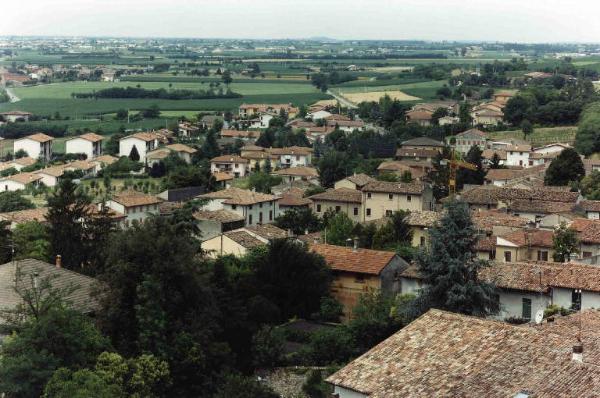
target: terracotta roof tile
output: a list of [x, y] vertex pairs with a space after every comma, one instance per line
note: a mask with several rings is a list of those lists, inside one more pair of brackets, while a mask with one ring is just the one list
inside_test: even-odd
[[227, 204], [244, 205], [249, 205], [257, 203], [279, 200], [279, 198], [273, 195], [232, 187], [223, 190], [200, 195], [199, 198], [212, 199], [224, 199], [223, 203]]
[[553, 247], [553, 231], [538, 229], [521, 229], [502, 236], [500, 237], [520, 247], [528, 246], [541, 247]]
[[162, 202], [160, 199], [155, 196], [132, 191], [126, 192], [115, 195], [112, 198], [113, 201], [121, 204], [126, 207], [138, 206], [158, 204]]
[[92, 142], [98, 142], [103, 140], [104, 138], [103, 136], [95, 133], [88, 133], [73, 137], [68, 140], [79, 138]]
[[243, 247], [249, 249], [265, 245], [265, 243], [244, 230], [236, 230], [232, 231], [228, 231], [223, 234], [226, 236]]
[[310, 177], [315, 178], [319, 176], [317, 169], [311, 167], [299, 166], [297, 167], [291, 167], [278, 170], [270, 173], [274, 175], [289, 176]]
[[52, 141], [54, 138], [45, 134], [41, 133], [35, 133], [37, 134], [30, 135], [25, 137], [18, 140], [17, 141], [28, 139], [36, 141], [42, 143], [49, 141]]
[[229, 211], [221, 209], [222, 210], [213, 210], [215, 211], [204, 210], [196, 211], [193, 215], [194, 218], [201, 221], [216, 221], [224, 223], [243, 221], [244, 217], [234, 212]]
[[324, 192], [313, 195], [308, 198], [314, 201], [329, 201], [351, 203], [362, 203], [362, 195], [361, 191], [349, 188], [340, 188], [336, 189], [330, 189]]
[[326, 261], [333, 270], [360, 273], [366, 274], [379, 275], [384, 268], [396, 257], [396, 253], [392, 252], [364, 249], [357, 249], [356, 252], [353, 248], [324, 244], [311, 244], [310, 249], [324, 257]]
[[211, 163], [246, 163], [250, 162], [248, 160], [237, 155], [223, 155], [211, 159]]
[[410, 183], [394, 182], [378, 181], [374, 181], [365, 185], [362, 189], [363, 192], [391, 193], [415, 194], [417, 195], [422, 194], [425, 189], [425, 185], [423, 183], [415, 182]]

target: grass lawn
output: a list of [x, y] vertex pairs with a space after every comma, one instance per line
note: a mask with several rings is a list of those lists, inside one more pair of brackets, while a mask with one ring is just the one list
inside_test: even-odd
[[[577, 129], [577, 126], [565, 126], [563, 127], [541, 128], [536, 128], [533, 133], [528, 136], [527, 139], [533, 146], [540, 146], [556, 142], [572, 144], [574, 142]], [[488, 133], [491, 139], [508, 139], [512, 138], [523, 139], [523, 134], [521, 130], [517, 130], [513, 131], [505, 131]]]
[[[146, 178], [126, 178], [128, 179], [120, 178], [121, 179], [113, 178], [111, 179], [112, 193], [118, 193], [125, 189], [125, 182], [128, 181], [130, 189], [133, 184], [145, 183], [148, 182], [148, 194], [157, 194], [161, 192], [161, 188], [162, 178], [155, 178], [150, 177]], [[106, 190], [104, 186], [102, 178], [93, 178], [91, 179], [85, 179], [81, 180], [81, 184], [94, 199], [103, 199]], [[95, 188], [91, 188], [92, 182], [93, 180], [96, 186]]]

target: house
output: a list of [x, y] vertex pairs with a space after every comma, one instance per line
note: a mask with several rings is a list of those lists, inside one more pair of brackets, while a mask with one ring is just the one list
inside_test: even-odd
[[[188, 138], [188, 139], [199, 134], [200, 128], [188, 122], [182, 122], [178, 124], [178, 132], [180, 136], [184, 138]], [[212, 123], [211, 126], [212, 128]]]
[[488, 236], [502, 236], [521, 229], [534, 226], [535, 225], [526, 219], [512, 215], [502, 210], [476, 210], [471, 213], [472, 221], [476, 230], [479, 235]]
[[312, 148], [296, 146], [290, 146], [292, 147], [274, 148], [270, 148], [266, 150], [272, 155], [277, 156], [277, 160], [278, 166], [282, 168], [304, 166], [310, 166], [312, 163], [312, 154], [313, 150]]
[[578, 205], [585, 213], [587, 218], [593, 220], [600, 220], [600, 201], [581, 200]]
[[165, 147], [161, 147], [161, 148], [156, 149], [147, 153], [146, 156], [146, 161], [147, 167], [152, 167], [153, 165], [165, 160], [171, 153], [171, 151]]
[[502, 186], [523, 182], [537, 182], [539, 186], [543, 186], [543, 182], [546, 170], [548, 166], [544, 164], [527, 168], [513, 168], [491, 169], [488, 170], [485, 178], [486, 183], [501, 187]]
[[455, 150], [456, 151], [462, 154], [467, 154], [472, 146], [476, 146], [483, 151], [486, 147], [487, 138], [486, 133], [480, 130], [476, 129], [472, 129], [465, 131], [458, 134], [454, 137], [454, 144], [452, 145]]
[[410, 211], [405, 220], [409, 226], [412, 233], [412, 240], [411, 245], [414, 247], [425, 247], [429, 240], [429, 230], [442, 218], [442, 213], [429, 210], [423, 210], [419, 211]]
[[417, 210], [432, 210], [434, 205], [433, 193], [431, 187], [427, 184], [419, 182], [408, 183], [394, 182], [375, 181], [367, 184], [362, 188], [363, 220], [368, 221], [379, 219], [387, 216], [391, 216], [395, 211], [404, 210], [414, 211]]
[[460, 122], [460, 118], [455, 116], [444, 116], [438, 119], [438, 125], [440, 126], [451, 125], [456, 124]]
[[20, 111], [7, 111], [9, 112], [4, 112], [0, 113], [0, 119], [2, 119], [7, 122], [28, 122], [29, 120], [33, 115], [32, 113]]
[[34, 187], [38, 186], [41, 181], [42, 176], [32, 173], [20, 173], [9, 176], [0, 178], [0, 192], [5, 191], [13, 191], [24, 190], [30, 187]]
[[95, 169], [94, 173], [97, 174], [97, 172], [104, 168], [104, 167], [114, 163], [115, 162], [119, 159], [115, 157], [107, 154], [108, 155], [102, 155], [95, 158], [90, 161], [90, 163], [94, 165]]
[[505, 164], [508, 166], [512, 166], [529, 167], [530, 164], [529, 159], [531, 152], [531, 145], [511, 145], [506, 147], [507, 159]]
[[271, 174], [277, 176], [282, 177], [284, 182], [291, 182], [297, 180], [302, 180], [311, 182], [318, 185], [319, 174], [317, 169], [312, 167], [298, 166], [294, 167], [285, 168], [278, 170], [272, 172]]
[[22, 150], [28, 155], [26, 156], [36, 159], [41, 159], [46, 162], [52, 160], [52, 144], [54, 138], [42, 133], [37, 133], [14, 141], [14, 154]]
[[208, 200], [207, 204], [203, 206], [203, 210], [216, 210], [225, 209], [236, 213], [244, 217], [246, 226], [252, 226], [256, 224], [265, 224], [272, 223], [279, 215], [278, 197], [271, 195], [232, 187], [223, 190], [199, 195], [198, 198]]
[[247, 118], [251, 117], [255, 115], [265, 114], [269, 114], [275, 116], [279, 116], [283, 111], [289, 118], [293, 119], [299, 113], [299, 109], [291, 104], [242, 104], [239, 108], [239, 116], [243, 118]]
[[271, 121], [274, 117], [273, 115], [267, 114], [262, 114], [255, 118], [250, 120], [249, 128], [256, 129], [265, 129], [269, 127]]
[[121, 157], [125, 156], [129, 157], [135, 147], [139, 156], [139, 162], [145, 163], [147, 154], [157, 148], [161, 139], [159, 135], [153, 132], [139, 132], [123, 138], [119, 142], [119, 156]]
[[332, 116], [333, 115], [329, 112], [323, 109], [307, 113], [306, 118], [314, 121], [327, 118], [328, 117]]
[[216, 183], [216, 187], [219, 188], [223, 189], [228, 188], [231, 186], [231, 182], [234, 178], [234, 176], [226, 172], [216, 172], [211, 174], [214, 178]]
[[326, 126], [333, 130], [337, 129], [342, 131], [346, 133], [351, 133], [356, 130], [363, 131], [365, 130], [366, 126], [364, 122], [360, 120], [343, 120], [327, 119], [326, 118], [327, 122]]
[[554, 153], [558, 154], [562, 152], [563, 150], [571, 148], [571, 146], [567, 144], [559, 143], [554, 143], [535, 148], [533, 150], [534, 153], [545, 154], [549, 154]]
[[405, 113], [406, 117], [408, 123], [414, 123], [424, 127], [431, 126], [433, 117], [433, 112], [420, 110], [412, 110]]
[[326, 126], [314, 126], [310, 127], [305, 130], [305, 134], [310, 143], [318, 142], [322, 142], [321, 143], [325, 142], [325, 138], [331, 133], [335, 131], [335, 127], [324, 125]]
[[58, 256], [55, 265], [34, 259], [26, 259], [13, 261], [0, 265], [0, 317], [0, 323], [6, 323], [5, 311], [14, 309], [19, 306], [24, 305], [23, 295], [32, 291], [36, 285], [40, 286], [44, 283], [50, 282], [53, 289], [65, 292], [64, 302], [76, 310], [85, 314], [92, 314], [100, 308], [97, 296], [92, 293], [96, 287], [97, 281], [93, 278], [61, 267], [60, 255]]
[[433, 170], [433, 164], [430, 162], [418, 160], [402, 160], [398, 161], [383, 161], [377, 168], [378, 175], [389, 173], [394, 174], [399, 177], [405, 177], [408, 173], [413, 180], [421, 180]]
[[401, 149], [417, 149], [430, 150], [434, 150], [440, 153], [446, 145], [444, 143], [427, 137], [419, 137], [417, 138], [410, 139], [401, 143]]
[[333, 281], [331, 285], [331, 293], [343, 306], [344, 315], [346, 319], [351, 318], [353, 309], [363, 294], [375, 291], [379, 291], [393, 296], [400, 292], [401, 287], [399, 277], [401, 270], [409, 265], [394, 252], [381, 251], [358, 248], [356, 240], [353, 247], [346, 247], [324, 244], [310, 244], [310, 250], [322, 256], [330, 267], [333, 273]]
[[599, 255], [600, 255], [600, 221], [580, 218], [573, 220], [568, 227], [576, 232], [579, 244], [578, 250], [579, 254], [579, 258], [584, 259]]
[[58, 185], [59, 179], [64, 173], [64, 169], [63, 165], [57, 165], [59, 166], [54, 166], [34, 171], [33, 174], [37, 175], [41, 177], [40, 182], [45, 186], [50, 187], [54, 187]]
[[257, 148], [261, 148], [262, 151], [254, 150], [244, 150], [245, 146], [241, 152], [241, 157], [248, 161], [248, 172], [260, 171], [260, 170], [264, 171], [269, 168], [272, 170], [277, 164], [279, 157], [270, 153], [265, 151], [262, 147], [255, 147]]
[[264, 246], [276, 239], [284, 239], [288, 237], [287, 232], [273, 225], [265, 224], [246, 227], [226, 232], [220, 235], [202, 242], [201, 247], [209, 256], [214, 257], [222, 255], [227, 255], [242, 256], [252, 249], [256, 247]]
[[66, 141], [66, 153], [77, 154], [81, 153], [85, 154], [87, 159], [90, 160], [97, 157], [102, 155], [102, 141], [104, 138], [103, 136], [93, 133], [87, 133], [76, 137], [71, 138]]
[[458, 101], [450, 100], [444, 101], [436, 101], [425, 103], [420, 103], [413, 106], [410, 110], [417, 111], [425, 111], [433, 113], [439, 109], [443, 109], [449, 114], [458, 114], [460, 109], [460, 104]]
[[396, 160], [402, 161], [409, 160], [407, 161], [428, 163], [431, 164], [436, 157], [440, 154], [440, 151], [433, 149], [406, 148], [405, 148], [398, 148], [396, 152]]
[[591, 310], [565, 317], [554, 318], [534, 327], [525, 327], [432, 309], [326, 379], [334, 387], [334, 396], [341, 398], [438, 397], [478, 397], [497, 398], [570, 397], [593, 398], [600, 388], [597, 341], [600, 316], [597, 311]]
[[200, 232], [199, 238], [202, 240], [208, 240], [213, 238], [226, 232], [244, 227], [244, 217], [237, 213], [227, 210], [221, 209], [212, 211], [206, 210], [200, 210], [193, 213], [193, 216]]
[[13, 168], [17, 170], [17, 171], [21, 171], [23, 168], [34, 165], [37, 161], [38, 160], [27, 156], [26, 157], [18, 158], [5, 162], [5, 163], [9, 168]]
[[538, 229], [522, 229], [497, 237], [496, 246], [496, 252], [500, 259], [505, 262], [518, 262], [534, 260], [547, 262], [553, 258], [554, 251], [553, 246], [553, 231]]
[[472, 120], [472, 125], [495, 126], [503, 122], [504, 114], [500, 107], [487, 104], [483, 104], [474, 107], [470, 113]]
[[9, 212], [4, 213], [0, 213], [0, 221], [6, 221], [10, 223], [10, 229], [13, 230], [17, 225], [22, 224], [28, 222], [33, 222], [46, 223], [46, 216], [48, 211], [48, 207], [42, 207], [40, 208], [28, 209]]
[[343, 188], [347, 188], [355, 190], [361, 190], [366, 184], [370, 182], [375, 181], [375, 179], [363, 173], [356, 174], [345, 178], [335, 182], [334, 187], [336, 189]]
[[330, 189], [324, 192], [307, 197], [312, 201], [312, 208], [317, 216], [322, 217], [327, 211], [342, 212], [346, 214], [350, 219], [356, 222], [363, 221], [362, 208], [362, 195], [361, 191], [348, 188], [340, 188], [336, 189]]
[[259, 138], [260, 134], [258, 131], [239, 130], [225, 129], [220, 130], [220, 138], [228, 138], [239, 139], [243, 141], [255, 140], [255, 139]]
[[117, 213], [125, 214], [126, 218], [123, 221], [124, 226], [128, 226], [134, 222], [144, 222], [145, 219], [153, 215], [159, 215], [159, 205], [162, 201], [158, 197], [133, 191], [127, 191], [122, 193], [114, 195], [106, 202], [107, 207]]
[[292, 188], [287, 191], [281, 194], [281, 197], [279, 201], [279, 208], [281, 213], [291, 210], [295, 209], [297, 210], [301, 209], [310, 208], [312, 204], [311, 200], [303, 196], [304, 191], [298, 188]]
[[186, 162], [186, 163], [191, 164], [192, 162], [192, 156], [198, 151], [190, 146], [178, 143], [174, 143], [176, 144], [171, 144], [164, 146], [169, 150], [174, 153], [180, 158]]
[[223, 118], [221, 116], [213, 115], [204, 115], [200, 120], [200, 124], [203, 128], [208, 129], [212, 129], [216, 122], [219, 121], [223, 122]]
[[515, 93], [503, 91], [504, 92], [499, 92], [494, 94], [494, 102], [501, 103], [499, 104], [505, 105], [507, 104], [509, 100], [515, 96]]
[[211, 159], [211, 173], [224, 172], [229, 174], [237, 178], [244, 177], [250, 172], [249, 167], [249, 160], [236, 155], [223, 155]]
[[492, 164], [492, 161], [495, 155], [497, 157], [499, 166], [500, 165], [504, 165], [506, 164], [507, 156], [506, 151], [502, 149], [486, 149], [482, 151], [483, 164], [488, 165]]

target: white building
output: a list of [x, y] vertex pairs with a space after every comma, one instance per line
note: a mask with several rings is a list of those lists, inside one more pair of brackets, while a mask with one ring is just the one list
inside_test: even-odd
[[295, 146], [290, 147], [278, 148], [271, 148], [267, 150], [270, 154], [278, 157], [278, 166], [282, 168], [293, 167], [310, 166], [312, 163], [312, 155], [313, 149], [311, 148]]
[[113, 196], [106, 204], [110, 209], [118, 213], [125, 215], [127, 217], [122, 221], [125, 227], [129, 226], [132, 222], [144, 222], [144, 220], [150, 216], [159, 214], [159, 205], [162, 201], [155, 196], [132, 191]]
[[505, 165], [509, 166], [513, 166], [530, 167], [530, 161], [531, 145], [510, 145], [505, 148], [506, 152], [506, 160]]
[[3, 119], [8, 122], [13, 122], [22, 121], [27, 122], [32, 115], [32, 114], [28, 112], [16, 111], [8, 111], [10, 112], [6, 112], [0, 113], [0, 119]]
[[5, 177], [0, 179], [0, 191], [13, 191], [24, 190], [29, 187], [35, 186], [39, 183], [42, 178], [41, 176], [31, 173], [21, 173]]
[[136, 148], [139, 155], [139, 161], [144, 163], [146, 159], [146, 154], [158, 147], [160, 137], [158, 134], [151, 132], [141, 132], [122, 138], [119, 143], [119, 156], [121, 157], [130, 155], [134, 147]]
[[211, 211], [224, 209], [236, 213], [244, 218], [246, 225], [250, 226], [258, 224], [268, 224], [273, 222], [280, 214], [278, 202], [279, 198], [273, 195], [265, 194], [233, 187], [218, 191], [200, 195], [199, 198], [204, 199], [208, 199], [208, 203], [202, 209]]
[[249, 160], [241, 157], [237, 155], [224, 155], [211, 159], [211, 174], [222, 173], [226, 173], [231, 175], [236, 178], [245, 177], [249, 172]]
[[307, 114], [306, 117], [313, 120], [314, 121], [327, 118], [328, 117], [332, 116], [333, 115], [329, 112], [324, 110], [318, 110], [320, 111], [312, 112]]
[[41, 159], [45, 161], [50, 161], [52, 157], [52, 147], [53, 137], [41, 133], [38, 133], [19, 139], [14, 142], [14, 151], [15, 153], [21, 150], [25, 151], [29, 157], [36, 159]]
[[274, 117], [274, 116], [267, 114], [261, 114], [258, 118], [251, 120], [251, 124], [250, 122], [249, 128], [258, 129], [265, 129], [269, 127], [270, 122]]
[[86, 155], [88, 160], [90, 160], [98, 156], [102, 156], [102, 141], [104, 138], [103, 136], [93, 133], [88, 133], [66, 140], [66, 153], [70, 153], [75, 154], [82, 153]]

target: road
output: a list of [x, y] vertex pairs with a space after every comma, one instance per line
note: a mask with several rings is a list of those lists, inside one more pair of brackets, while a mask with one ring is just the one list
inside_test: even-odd
[[331, 95], [333, 97], [338, 101], [339, 101], [341, 105], [350, 109], [357, 109], [358, 107], [353, 103], [341, 96], [332, 92], [331, 90], [327, 90], [327, 94]]
[[20, 101], [20, 98], [14, 94], [12, 90], [10, 88], [4, 87], [5, 90], [10, 99], [10, 102], [13, 103]]

